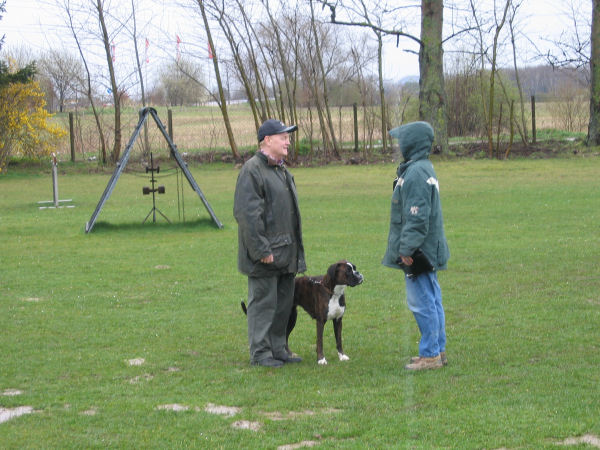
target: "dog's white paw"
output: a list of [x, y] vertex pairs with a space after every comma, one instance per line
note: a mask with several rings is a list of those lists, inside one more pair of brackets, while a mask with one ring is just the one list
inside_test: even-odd
[[321, 358], [323, 359], [318, 360], [318, 364], [321, 365], [326, 365], [328, 364], [326, 358]]
[[347, 361], [351, 359], [346, 355], [342, 353], [339, 353], [338, 351], [339, 360], [342, 361]]

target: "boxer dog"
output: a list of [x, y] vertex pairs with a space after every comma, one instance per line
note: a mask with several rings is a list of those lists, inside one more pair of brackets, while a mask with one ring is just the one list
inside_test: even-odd
[[[339, 360], [344, 362], [350, 358], [343, 352], [342, 341], [342, 319], [346, 308], [345, 295], [346, 286], [354, 287], [362, 283], [364, 278], [362, 274], [358, 272], [355, 265], [345, 260], [341, 260], [329, 267], [326, 274], [322, 276], [305, 276], [296, 278], [293, 305], [287, 327], [286, 348], [288, 354], [293, 355], [287, 343], [291, 332], [295, 326], [297, 317], [297, 307], [301, 306], [316, 322], [317, 328], [317, 344], [316, 348], [318, 364], [327, 365], [323, 350], [323, 330], [327, 320], [332, 320]], [[246, 312], [246, 305], [242, 301], [242, 309]]]

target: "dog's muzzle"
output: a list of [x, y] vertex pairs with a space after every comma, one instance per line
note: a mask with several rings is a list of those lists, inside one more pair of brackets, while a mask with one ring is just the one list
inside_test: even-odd
[[351, 282], [350, 286], [354, 286], [359, 285], [363, 283], [364, 279], [363, 275], [359, 272], [357, 271], [353, 271], [352, 284]]

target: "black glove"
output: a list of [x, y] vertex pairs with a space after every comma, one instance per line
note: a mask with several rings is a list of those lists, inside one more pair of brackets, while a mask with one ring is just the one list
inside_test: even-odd
[[436, 270], [421, 249], [417, 249], [411, 256], [413, 263], [409, 266], [403, 263], [401, 258], [399, 257], [396, 262], [408, 276], [408, 278], [415, 278], [419, 275], [425, 272], [430, 272]]

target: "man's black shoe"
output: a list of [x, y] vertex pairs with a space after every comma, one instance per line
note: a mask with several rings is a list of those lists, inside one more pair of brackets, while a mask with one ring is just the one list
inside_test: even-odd
[[264, 359], [257, 361], [252, 362], [252, 365], [257, 365], [267, 367], [278, 368], [283, 366], [283, 361], [269, 357]]
[[284, 355], [277, 356], [276, 359], [281, 361], [284, 363], [300, 363], [303, 359], [297, 356], [293, 356], [286, 354], [282, 354]]

